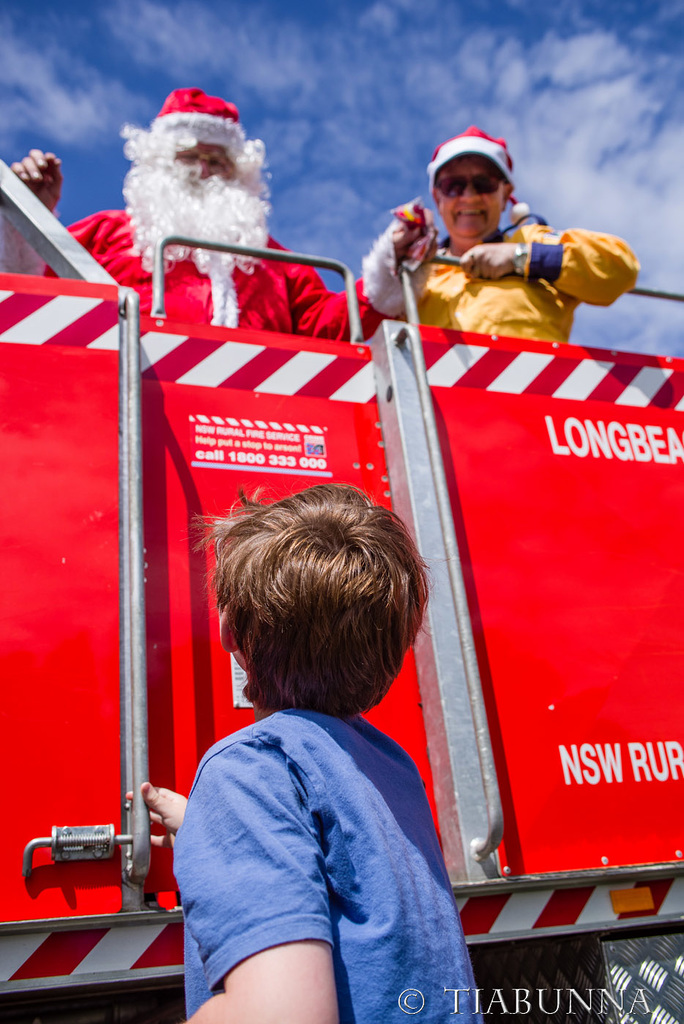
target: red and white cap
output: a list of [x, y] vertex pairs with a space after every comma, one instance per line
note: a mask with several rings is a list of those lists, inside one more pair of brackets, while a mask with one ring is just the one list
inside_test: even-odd
[[190, 137], [199, 143], [210, 145], [220, 145], [229, 149], [241, 146], [244, 141], [244, 133], [239, 121], [239, 114], [236, 106], [218, 97], [209, 96], [199, 88], [175, 89], [166, 99], [157, 117], [152, 123], [152, 130], [156, 133]]
[[510, 184], [514, 184], [512, 175], [513, 161], [508, 151], [505, 139], [491, 137], [475, 126], [470, 126], [466, 131], [440, 144], [435, 150], [427, 169], [431, 190], [434, 186], [435, 178], [438, 170], [451, 160], [457, 157], [468, 155], [477, 155], [489, 159], [501, 172]]

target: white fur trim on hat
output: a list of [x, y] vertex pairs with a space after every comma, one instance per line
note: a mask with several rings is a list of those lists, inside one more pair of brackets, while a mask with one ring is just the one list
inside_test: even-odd
[[177, 136], [185, 134], [206, 145], [220, 145], [229, 150], [243, 148], [245, 140], [244, 130], [238, 122], [218, 116], [193, 112], [177, 112], [158, 117], [153, 122], [151, 128], [155, 134]]
[[444, 143], [437, 151], [434, 158], [427, 167], [429, 177], [430, 189], [434, 188], [434, 184], [437, 171], [448, 162], [456, 157], [468, 155], [480, 155], [492, 161], [498, 168], [510, 184], [514, 184], [511, 171], [508, 165], [506, 150], [496, 142], [473, 135], [463, 135], [454, 138]]

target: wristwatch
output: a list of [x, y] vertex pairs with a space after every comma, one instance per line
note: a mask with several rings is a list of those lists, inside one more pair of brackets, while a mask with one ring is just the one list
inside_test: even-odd
[[525, 244], [517, 244], [513, 258], [513, 264], [515, 273], [520, 276], [524, 276], [525, 266], [526, 266], [529, 253], [529, 245]]

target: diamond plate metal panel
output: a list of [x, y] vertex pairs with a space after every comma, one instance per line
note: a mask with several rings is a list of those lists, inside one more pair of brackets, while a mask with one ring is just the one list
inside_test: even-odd
[[595, 934], [563, 939], [551, 938], [529, 941], [471, 946], [470, 951], [484, 1019], [488, 1022], [504, 1017], [533, 1024], [684, 1024], [684, 930], [662, 934], [624, 938]]
[[680, 1024], [684, 1019], [684, 932], [665, 935], [645, 936], [621, 939], [610, 938], [602, 943], [606, 965], [607, 985], [611, 989], [614, 1001], [622, 1010], [615, 1010], [610, 1024], [642, 1024], [647, 1020], [653, 1024]]
[[480, 1000], [485, 1021], [492, 1021], [504, 1017], [518, 1019], [529, 1024], [598, 1024], [609, 1024], [607, 1015], [593, 1008], [596, 998], [590, 1000], [589, 992], [603, 987], [605, 973], [601, 945], [596, 935], [571, 938], [471, 947], [470, 951], [477, 985], [482, 991]]

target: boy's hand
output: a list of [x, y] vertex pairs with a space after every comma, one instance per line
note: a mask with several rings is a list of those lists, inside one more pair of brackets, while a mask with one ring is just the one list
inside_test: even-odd
[[[162, 825], [166, 830], [164, 835], [151, 835], [151, 844], [157, 846], [173, 847], [175, 835], [183, 821], [188, 799], [178, 793], [164, 788], [157, 788], [149, 782], [144, 782], [141, 786], [141, 793], [145, 802], [150, 810], [150, 819], [156, 824]], [[131, 791], [125, 795], [130, 801], [133, 795]]]

